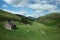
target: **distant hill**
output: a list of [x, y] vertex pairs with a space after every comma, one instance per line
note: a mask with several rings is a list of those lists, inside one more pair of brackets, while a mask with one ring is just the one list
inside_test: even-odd
[[12, 14], [12, 13], [1, 10], [0, 11], [0, 21], [5, 20], [10, 20], [8, 19], [15, 20], [20, 20], [20, 17], [15, 15], [16, 14]]
[[60, 24], [60, 13], [50, 13], [52, 14], [48, 14], [44, 16], [39, 17], [37, 20], [39, 22], [46, 25], [51, 26], [58, 26], [59, 28]]
[[33, 22], [34, 20], [35, 22], [35, 18], [31, 17], [26, 17], [22, 15], [16, 14], [14, 14], [20, 17], [22, 19], [19, 21], [25, 24], [32, 24]]
[[0, 21], [2, 21], [13, 20], [21, 22], [25, 24], [31, 24], [33, 20], [34, 22], [35, 18], [31, 17], [26, 17], [22, 15], [16, 14], [11, 13], [3, 10], [0, 10]]

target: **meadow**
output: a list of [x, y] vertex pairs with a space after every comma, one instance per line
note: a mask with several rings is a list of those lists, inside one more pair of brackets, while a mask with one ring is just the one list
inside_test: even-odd
[[17, 28], [19, 28], [14, 31], [8, 30], [7, 30], [3, 27], [4, 23], [5, 22], [0, 22], [0, 40], [60, 40], [60, 28], [57, 27], [49, 26], [39, 23], [35, 22], [31, 25], [27, 24], [22, 24], [18, 22], [16, 22]]

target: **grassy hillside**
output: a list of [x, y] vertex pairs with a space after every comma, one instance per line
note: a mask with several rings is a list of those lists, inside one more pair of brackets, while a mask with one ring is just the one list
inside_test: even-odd
[[[27, 24], [28, 25], [20, 24], [20, 23], [16, 23], [17, 27], [19, 28], [16, 30], [15, 31], [10, 31], [5, 29], [2, 26], [0, 26], [0, 40], [60, 40], [60, 28], [56, 28], [56, 27], [49, 27], [49, 26], [44, 25], [40, 23], [34, 22], [33, 25], [29, 25]], [[3, 23], [3, 22], [2, 22]], [[2, 25], [3, 25], [3, 24]]]
[[21, 23], [26, 24], [32, 24], [35, 20], [35, 18], [31, 17], [26, 17], [22, 15], [16, 14], [14, 14], [20, 17], [21, 18], [20, 21]]
[[[11, 13], [2, 10], [0, 10], [0, 40], [60, 40], [60, 28], [58, 28], [54, 26], [51, 26], [51, 25], [59, 24], [60, 22], [59, 20], [60, 20], [60, 16], [59, 15], [60, 15], [60, 13], [53, 13], [53, 14], [49, 14], [45, 16], [39, 17], [38, 20], [37, 20], [38, 22], [34, 21], [34, 18], [31, 17], [26, 17], [21, 15], [11, 14]], [[4, 28], [4, 25], [6, 21], [4, 21], [4, 20], [9, 20], [9, 19], [12, 19], [12, 20], [19, 20], [19, 21], [15, 21], [16, 22], [16, 26], [18, 29], [15, 30], [15, 31], [7, 30]], [[29, 23], [31, 20], [34, 21], [32, 25], [29, 25], [29, 24], [23, 24], [19, 22], [27, 23], [26, 22]], [[50, 25], [50, 26], [47, 26], [47, 25]], [[40, 23], [37, 23], [40, 22]], [[1, 21], [1, 20], [3, 20]], [[44, 25], [44, 24], [46, 24]], [[57, 25], [56, 26], [57, 26]]]
[[2, 10], [0, 10], [0, 21], [12, 19], [13, 20], [20, 20], [20, 17], [15, 15], [15, 14], [10, 13]]
[[56, 26], [60, 27], [60, 13], [50, 13], [52, 14], [48, 14], [44, 16], [42, 16], [38, 18], [38, 22], [39, 22], [46, 25], [51, 26]]
[[0, 11], [0, 21], [2, 21], [13, 20], [21, 22], [25, 24], [32, 24], [32, 21], [34, 21], [34, 18], [32, 17], [26, 17], [22, 15], [16, 14], [12, 14], [12, 13], [1, 10]]

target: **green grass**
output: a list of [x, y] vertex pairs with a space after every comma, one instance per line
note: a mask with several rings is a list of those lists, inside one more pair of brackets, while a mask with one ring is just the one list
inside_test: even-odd
[[49, 13], [51, 14], [47, 14], [38, 18], [37, 21], [48, 26], [55, 26], [60, 27], [60, 13]]
[[10, 19], [13, 20], [18, 20], [18, 22], [21, 18], [18, 16], [12, 13], [2, 10], [0, 10], [0, 21], [5, 21]]
[[[27, 24], [26, 25], [22, 24], [21, 24], [17, 22], [16, 24], [18, 28], [18, 29], [14, 31], [10, 31], [5, 29], [1, 26], [0, 26], [0, 40], [60, 40], [60, 28], [52, 27], [48, 26], [35, 22], [31, 25]], [[2, 23], [0, 23], [0, 25], [2, 25]]]

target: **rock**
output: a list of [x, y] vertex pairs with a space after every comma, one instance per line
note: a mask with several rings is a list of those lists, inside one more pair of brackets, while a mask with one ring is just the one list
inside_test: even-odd
[[10, 23], [9, 25], [7, 21], [4, 26], [5, 29], [10, 30], [11, 30], [11, 26]]

